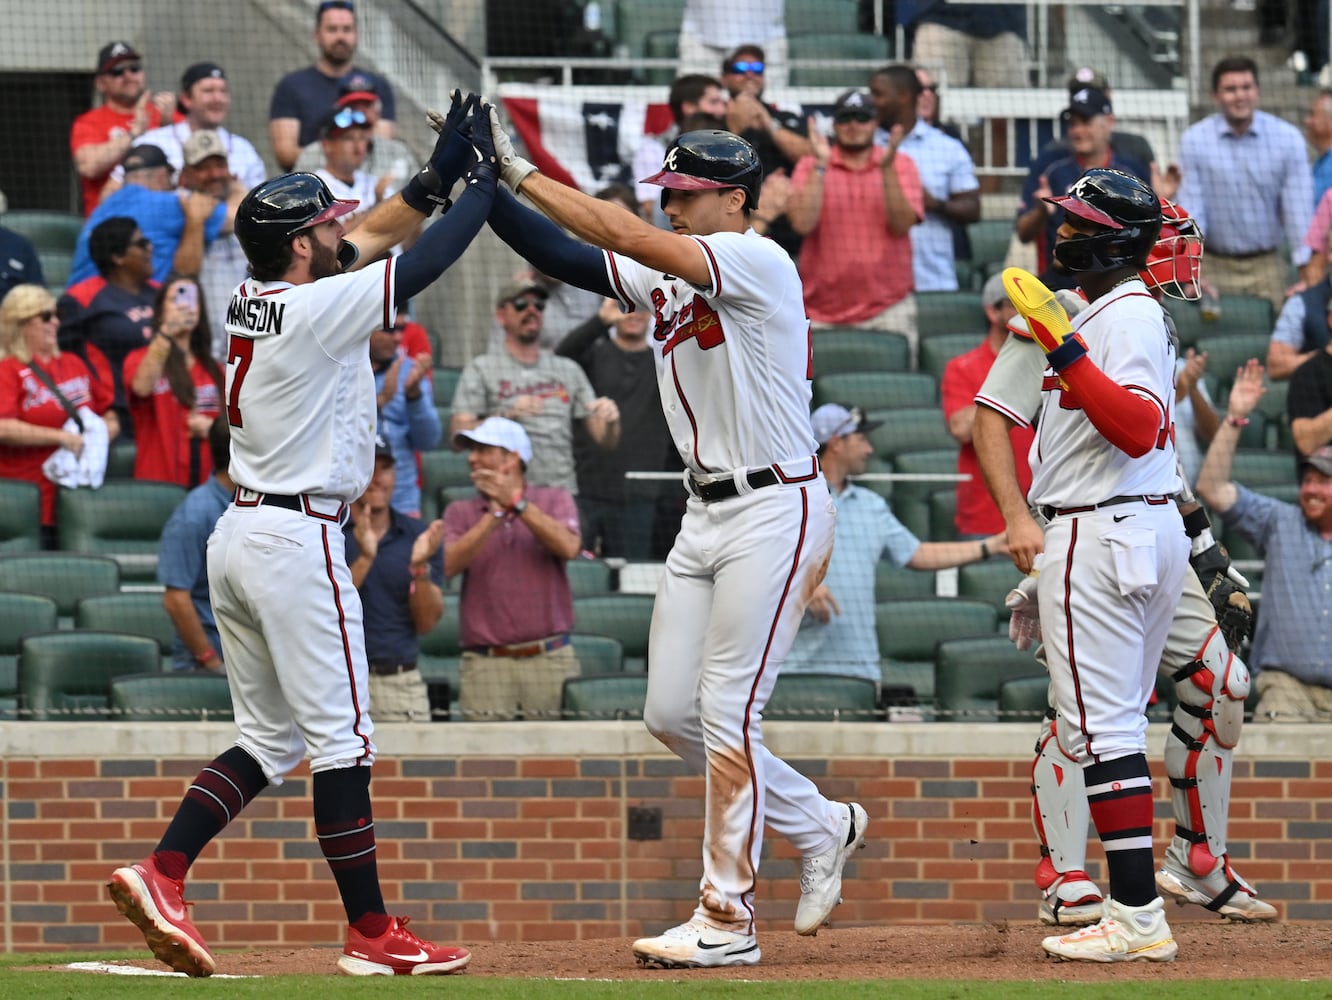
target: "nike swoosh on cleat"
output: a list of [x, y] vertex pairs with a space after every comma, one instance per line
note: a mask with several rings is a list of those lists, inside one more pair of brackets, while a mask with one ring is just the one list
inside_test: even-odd
[[704, 942], [702, 938], [699, 938], [697, 944], [700, 949], [707, 950], [713, 950], [727, 947], [727, 943], [723, 942], [715, 944], [709, 944]]
[[419, 950], [414, 954], [397, 954], [386, 950], [385, 953], [388, 957], [398, 959], [404, 961], [412, 961], [419, 962], [424, 961], [430, 956], [423, 950]]

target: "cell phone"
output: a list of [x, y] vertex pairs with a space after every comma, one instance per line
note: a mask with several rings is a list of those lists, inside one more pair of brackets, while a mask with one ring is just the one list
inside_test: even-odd
[[197, 286], [190, 283], [182, 283], [177, 288], [174, 294], [174, 301], [177, 306], [194, 309], [198, 309], [199, 295]]

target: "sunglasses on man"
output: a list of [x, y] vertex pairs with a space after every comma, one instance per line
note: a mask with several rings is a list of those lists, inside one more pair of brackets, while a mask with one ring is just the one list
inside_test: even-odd
[[362, 111], [349, 108], [343, 108], [332, 117], [332, 127], [336, 129], [346, 129], [356, 126], [369, 126], [368, 117]]
[[105, 75], [115, 78], [119, 78], [128, 73], [135, 74], [142, 72], [144, 67], [139, 63], [124, 63], [106, 71]]
[[762, 61], [736, 61], [730, 64], [729, 71], [733, 73], [742, 74], [750, 73], [761, 74], [765, 73], [765, 63]]
[[870, 111], [864, 110], [847, 110], [836, 113], [833, 121], [837, 124], [844, 124], [852, 122], [863, 123], [869, 122], [873, 119], [873, 115]]
[[532, 297], [523, 297], [510, 300], [510, 304], [515, 310], [520, 312], [524, 311], [530, 307], [534, 307], [540, 312], [544, 312], [547, 305], [546, 299], [536, 296]]

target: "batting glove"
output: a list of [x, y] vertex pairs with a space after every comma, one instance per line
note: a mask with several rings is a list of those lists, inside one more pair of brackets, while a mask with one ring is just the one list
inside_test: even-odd
[[500, 177], [509, 188], [516, 193], [524, 180], [537, 169], [535, 165], [515, 153], [510, 138], [500, 123], [498, 116], [493, 106], [489, 107], [490, 131], [494, 149], [500, 166]]
[[496, 152], [491, 138], [490, 123], [491, 110], [489, 105], [479, 104], [469, 116], [466, 124], [473, 148], [474, 161], [464, 178], [468, 184], [487, 183], [493, 186], [496, 181], [498, 168]]
[[1005, 606], [1011, 610], [1009, 622], [1009, 637], [1018, 650], [1024, 651], [1041, 642], [1042, 634], [1036, 592], [1040, 570], [1034, 569], [1005, 597]]
[[1081, 337], [1074, 333], [1067, 313], [1054, 294], [1039, 278], [1020, 268], [1010, 267], [1003, 271], [1004, 287], [1017, 311], [1024, 319], [1032, 337], [1047, 355], [1047, 360], [1056, 371], [1061, 372], [1087, 353], [1087, 347]]

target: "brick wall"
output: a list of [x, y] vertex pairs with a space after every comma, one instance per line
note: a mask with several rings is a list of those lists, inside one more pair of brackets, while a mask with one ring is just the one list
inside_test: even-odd
[[[702, 781], [665, 756], [635, 723], [382, 727], [373, 783], [381, 876], [391, 911], [409, 913], [430, 936], [458, 940], [596, 938], [659, 930], [688, 916], [700, 872]], [[838, 922], [1032, 920], [1036, 911], [1028, 791], [1030, 732], [1019, 726], [773, 724], [769, 743], [834, 798], [860, 800], [871, 816], [869, 845], [850, 866]], [[0, 727], [3, 755], [4, 942], [10, 950], [141, 947], [141, 938], [106, 899], [102, 883], [114, 866], [139, 859], [152, 847], [198, 767], [229, 742], [228, 726], [214, 725], [142, 727], [107, 740], [111, 727], [22, 723]], [[301, 769], [283, 786], [267, 790], [204, 854], [192, 872], [188, 891], [202, 932], [220, 949], [266, 943], [334, 945], [341, 940], [342, 914], [334, 886], [312, 837], [308, 771]], [[1288, 919], [1332, 919], [1332, 756], [1320, 727], [1283, 727], [1245, 735], [1258, 750], [1237, 762], [1229, 846], [1237, 866]], [[798, 893], [798, 862], [785, 842], [769, 837], [757, 899], [762, 926], [788, 928]], [[663, 814], [661, 840], [627, 840], [627, 807], [656, 806]], [[1159, 859], [1173, 827], [1158, 753], [1156, 842]], [[498, 750], [527, 743], [529, 755], [518, 759]], [[1098, 844], [1089, 853], [1093, 875], [1103, 870]], [[1212, 918], [1193, 906], [1178, 915]]]

